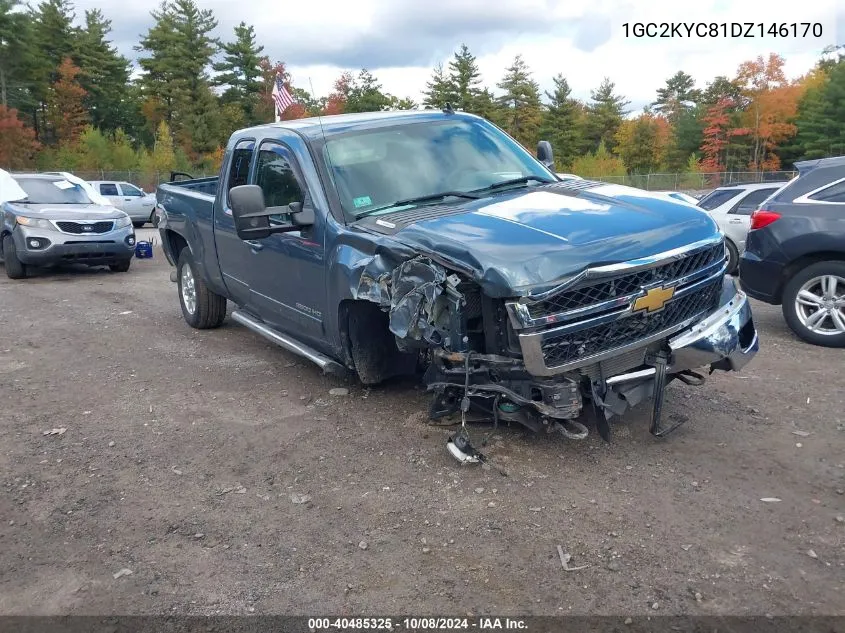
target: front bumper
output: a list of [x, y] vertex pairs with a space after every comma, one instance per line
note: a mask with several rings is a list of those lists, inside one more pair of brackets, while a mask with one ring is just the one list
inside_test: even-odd
[[669, 340], [671, 352], [670, 364], [667, 369], [669, 374], [709, 366], [714, 369], [729, 371], [739, 371], [755, 356], [759, 349], [759, 339], [753, 321], [750, 303], [745, 293], [735, 287], [735, 294], [714, 313], [688, 330]]
[[[74, 235], [38, 228], [33, 228], [17, 225], [12, 233], [18, 258], [26, 265], [43, 266], [62, 263], [79, 263], [93, 265], [104, 265], [128, 260], [134, 256], [135, 236], [132, 226], [117, 229], [107, 233], [92, 235]], [[33, 239], [48, 245], [35, 248], [30, 247]]]

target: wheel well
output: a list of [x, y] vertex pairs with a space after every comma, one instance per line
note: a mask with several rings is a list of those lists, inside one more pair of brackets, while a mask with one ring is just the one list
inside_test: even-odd
[[397, 347], [394, 336], [389, 329], [389, 316], [371, 301], [347, 300], [342, 302], [339, 307], [339, 327], [343, 349], [343, 359], [347, 367], [354, 370], [365, 385], [377, 384], [394, 376], [414, 373], [418, 354], [401, 352]]
[[2, 255], [4, 249], [3, 248], [3, 240], [7, 235], [11, 235], [11, 232], [8, 230], [3, 230], [0, 234], [0, 255]]
[[178, 262], [179, 256], [182, 249], [188, 246], [187, 242], [184, 237], [172, 230], [167, 230], [165, 233], [165, 239], [167, 240], [168, 246], [173, 257], [174, 263]]
[[823, 251], [814, 253], [807, 254], [791, 262], [784, 268], [776, 294], [779, 301], [782, 301], [782, 294], [785, 287], [789, 280], [801, 270], [810, 265], [823, 261], [840, 261], [845, 262], [845, 252], [837, 251]]

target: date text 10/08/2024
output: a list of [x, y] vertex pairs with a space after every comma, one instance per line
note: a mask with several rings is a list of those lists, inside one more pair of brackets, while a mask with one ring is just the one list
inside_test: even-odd
[[747, 22], [648, 22], [622, 23], [625, 37], [644, 38], [758, 38], [770, 37], [775, 38], [821, 38], [823, 34], [822, 22], [763, 23]]
[[482, 617], [471, 618], [404, 617], [406, 618], [308, 618], [308, 629], [313, 632], [325, 630], [396, 630], [412, 632], [420, 631], [455, 630], [527, 630], [527, 625], [524, 620], [517, 618]]

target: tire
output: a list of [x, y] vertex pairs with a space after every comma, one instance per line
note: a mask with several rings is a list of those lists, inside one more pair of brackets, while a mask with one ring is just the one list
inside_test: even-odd
[[3, 238], [3, 249], [4, 263], [7, 276], [11, 279], [23, 279], [27, 277], [27, 266], [18, 259], [15, 246], [14, 241], [11, 235], [5, 235]]
[[[184, 319], [192, 327], [196, 329], [210, 329], [219, 327], [225, 319], [227, 307], [227, 299], [211, 291], [206, 284], [198, 274], [189, 248], [185, 247], [180, 252], [177, 265], [177, 281], [180, 305]], [[194, 301], [190, 301], [192, 295]]]
[[113, 272], [128, 272], [130, 268], [132, 260], [128, 258], [127, 260], [112, 264], [109, 265], [109, 269]]
[[738, 273], [739, 263], [739, 256], [738, 249], [730, 239], [726, 239], [726, 247], [728, 254], [727, 274], [734, 275]]
[[149, 220], [149, 222], [154, 228], [157, 227], [157, 216], [154, 209], [154, 211], [152, 211]]
[[389, 331], [387, 315], [374, 303], [364, 302], [356, 302], [350, 307], [348, 324], [350, 343], [350, 353], [356, 372], [361, 383], [366, 386], [377, 385], [392, 377], [404, 375], [413, 375], [416, 371], [419, 354], [402, 352], [397, 347], [394, 335]]
[[[795, 274], [785, 286], [782, 299], [782, 309], [786, 322], [796, 335], [809, 343], [820, 346], [839, 348], [845, 347], [845, 261], [824, 261], [807, 266]], [[836, 279], [836, 290], [830, 294], [831, 282]], [[810, 296], [818, 297], [819, 301], [808, 299]], [[826, 313], [819, 317], [818, 312]], [[799, 293], [803, 294], [799, 302]]]
[[132, 223], [134, 228], [142, 228], [146, 223], [146, 221], [133, 221]]

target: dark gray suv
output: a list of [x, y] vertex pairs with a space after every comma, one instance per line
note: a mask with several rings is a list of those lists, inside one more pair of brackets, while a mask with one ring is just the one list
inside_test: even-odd
[[0, 200], [2, 207], [2, 246], [0, 252], [8, 277], [15, 279], [26, 278], [29, 266], [44, 266], [62, 263], [80, 263], [90, 265], [108, 265], [113, 271], [124, 272], [129, 270], [135, 247], [135, 237], [132, 221], [126, 213], [111, 206], [93, 203], [85, 187], [60, 175], [30, 174], [4, 174]]
[[752, 214], [745, 252], [740, 261], [740, 279], [743, 290], [753, 298], [775, 305], [782, 305], [783, 314], [790, 328], [801, 338], [816, 345], [831, 347], [845, 347], [845, 156], [797, 162], [799, 176], [765, 202]]

